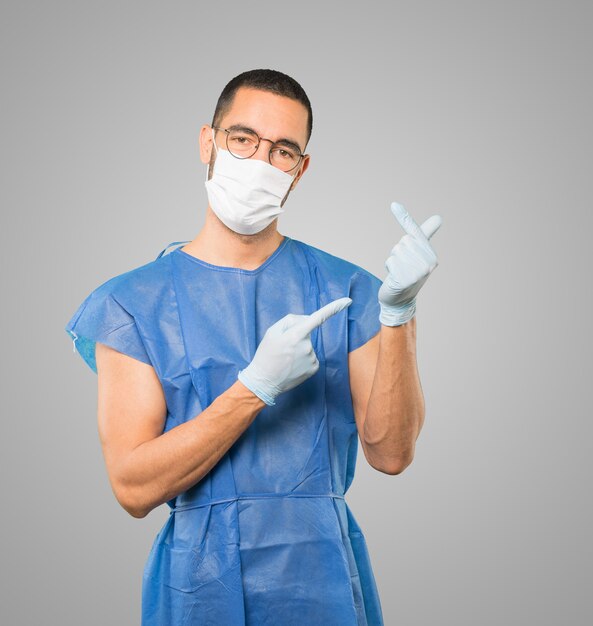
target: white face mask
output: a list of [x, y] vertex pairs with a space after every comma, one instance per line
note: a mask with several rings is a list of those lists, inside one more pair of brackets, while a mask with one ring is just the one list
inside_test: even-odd
[[277, 216], [284, 212], [280, 205], [295, 177], [259, 159], [238, 159], [225, 150], [217, 147], [213, 137], [214, 145], [217, 151], [217, 156], [212, 177], [205, 182], [210, 207], [218, 217], [227, 227], [240, 234], [255, 234], [267, 227]]

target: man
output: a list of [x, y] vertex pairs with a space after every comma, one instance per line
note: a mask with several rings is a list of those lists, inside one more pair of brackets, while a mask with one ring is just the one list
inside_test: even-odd
[[209, 201], [203, 228], [191, 242], [104, 283], [85, 299], [66, 327], [84, 360], [98, 373], [98, 426], [109, 478], [116, 498], [132, 516], [140, 518], [167, 502], [171, 514], [155, 540], [144, 570], [142, 620], [143, 625], [199, 624], [269, 626], [294, 624], [379, 625], [384, 620], [364, 536], [343, 497], [353, 479], [358, 435], [367, 461], [380, 472], [399, 475], [411, 462], [425, 413], [415, 354], [415, 298], [421, 286], [438, 263], [428, 240], [441, 224], [435, 215], [419, 228], [401, 205], [391, 206], [406, 233], [387, 260], [388, 276], [384, 283], [360, 267], [278, 233], [277, 220], [289, 194], [309, 167], [310, 157], [304, 152], [312, 131], [311, 105], [300, 85], [282, 72], [256, 69], [237, 76], [222, 90], [212, 124], [200, 128], [200, 158], [208, 167], [207, 193]]

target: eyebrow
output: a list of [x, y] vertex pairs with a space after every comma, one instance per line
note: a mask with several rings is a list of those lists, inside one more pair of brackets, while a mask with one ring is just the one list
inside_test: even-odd
[[[283, 138], [274, 142], [275, 144], [286, 145], [284, 146], [295, 148], [298, 152], [302, 154], [302, 151], [299, 145], [295, 140], [288, 138]], [[239, 130], [252, 132], [260, 136], [259, 133], [250, 127], [246, 126], [242, 124], [233, 124], [226, 129], [229, 130]]]

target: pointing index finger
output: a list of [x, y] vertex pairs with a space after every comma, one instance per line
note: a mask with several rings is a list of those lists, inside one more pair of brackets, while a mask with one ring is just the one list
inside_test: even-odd
[[307, 335], [332, 316], [346, 308], [352, 303], [352, 299], [348, 297], [344, 297], [333, 301], [307, 316], [305, 318], [298, 326], [299, 331], [302, 331], [303, 335]]

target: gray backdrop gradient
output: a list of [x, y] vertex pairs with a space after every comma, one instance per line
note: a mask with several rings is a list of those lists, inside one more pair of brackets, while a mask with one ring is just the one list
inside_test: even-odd
[[139, 624], [142, 569], [154, 537], [168, 515], [165, 505], [138, 521], [119, 507], [110, 489], [96, 430], [96, 378], [73, 350], [63, 326], [89, 292], [109, 278], [150, 261], [170, 241], [193, 239], [202, 224], [206, 198], [196, 141], [200, 124], [209, 122], [220, 90], [236, 73], [258, 67], [273, 67], [294, 76], [309, 94], [315, 112], [310, 167], [286, 205], [279, 231], [359, 264], [383, 278], [385, 257], [404, 233], [388, 208], [393, 199], [402, 203], [419, 223], [438, 212], [444, 223], [431, 242], [441, 262], [418, 296], [418, 362], [426, 403], [426, 420], [412, 465], [396, 477], [372, 470], [359, 448], [357, 476], [346, 498], [367, 538], [387, 625], [583, 625], [592, 623], [591, 409], [589, 403], [592, 304], [591, 299], [591, 4], [586, 2], [297, 2], [108, 2], [2, 2], [0, 15], [2, 66], [2, 384], [4, 435], [2, 439], [2, 624], [120, 625]]

